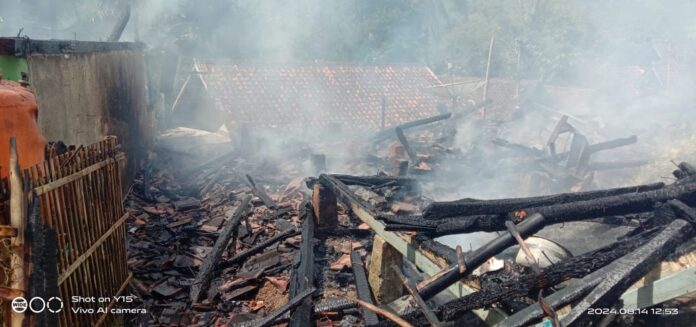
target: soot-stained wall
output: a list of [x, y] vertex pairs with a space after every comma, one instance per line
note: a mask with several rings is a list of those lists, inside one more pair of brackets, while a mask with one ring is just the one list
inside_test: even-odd
[[47, 140], [52, 141], [62, 141], [67, 144], [82, 145], [90, 144], [101, 140], [108, 135], [117, 136], [128, 157], [127, 181], [137, 169], [137, 163], [146, 158], [146, 151], [151, 145], [154, 135], [153, 113], [149, 109], [147, 104], [146, 73], [144, 58], [141, 50], [114, 50], [116, 51], [87, 52], [64, 54], [48, 54], [32, 53], [27, 56], [31, 88], [35, 92], [39, 107], [39, 123]]

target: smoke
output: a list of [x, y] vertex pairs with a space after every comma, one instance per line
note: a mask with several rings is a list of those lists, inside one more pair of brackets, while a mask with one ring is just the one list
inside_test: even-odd
[[[542, 149], [558, 119], [566, 113], [570, 122], [593, 143], [637, 134], [638, 144], [597, 155], [597, 160], [647, 159], [650, 163], [640, 168], [596, 173], [592, 187], [610, 187], [663, 180], [672, 169], [670, 161], [696, 160], [690, 149], [696, 136], [692, 121], [696, 112], [693, 77], [696, 25], [691, 17], [696, 10], [696, 2], [669, 0], [570, 1], [530, 0], [509, 1], [401, 0], [368, 1], [284, 0], [148, 0], [132, 2], [132, 17], [121, 40], [143, 42], [167, 56], [179, 55], [185, 58], [225, 58], [242, 62], [280, 63], [348, 62], [354, 64], [422, 63], [431, 67], [447, 82], [473, 78], [483, 79], [490, 40], [495, 35], [491, 66], [492, 85], [488, 97], [493, 101], [485, 121], [474, 113], [459, 121], [452, 147], [458, 150], [440, 165], [436, 174], [427, 181], [429, 196], [442, 201], [464, 197], [491, 198], [542, 194], [557, 190], [533, 190], [523, 185], [529, 184], [530, 174], [519, 167], [527, 164], [514, 157], [501, 157], [489, 139], [496, 137]], [[33, 38], [105, 40], [127, 1], [85, 0], [72, 1], [0, 0], [0, 34], [13, 37], [23, 27], [23, 34]], [[327, 152], [330, 168], [344, 172], [376, 173], [375, 169], [352, 164], [359, 146], [347, 145], [360, 139], [350, 132], [315, 134], [301, 129], [284, 131], [282, 137], [267, 135], [261, 152], [280, 162], [292, 153]], [[534, 90], [527, 80], [570, 88], [545, 90], [552, 99], [543, 99], [526, 91]], [[456, 94], [464, 99], [481, 100], [480, 94]], [[331, 136], [330, 146], [317, 146]], [[511, 85], [496, 93], [496, 86]], [[303, 173], [312, 174], [304, 162]], [[409, 132], [409, 137], [417, 138], [417, 133]]]

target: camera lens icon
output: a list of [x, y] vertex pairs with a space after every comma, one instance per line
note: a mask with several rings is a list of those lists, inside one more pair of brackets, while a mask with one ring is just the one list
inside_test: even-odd
[[17, 297], [12, 300], [11, 305], [13, 311], [17, 313], [24, 313], [28, 309], [32, 312], [37, 314], [46, 311], [46, 310], [51, 313], [58, 313], [62, 311], [64, 306], [62, 299], [58, 297], [50, 297], [47, 301], [40, 297], [34, 297], [28, 301], [23, 297]]
[[29, 307], [28, 303], [26, 299], [22, 297], [17, 297], [12, 300], [11, 305], [13, 311], [17, 313], [24, 313], [27, 309]]

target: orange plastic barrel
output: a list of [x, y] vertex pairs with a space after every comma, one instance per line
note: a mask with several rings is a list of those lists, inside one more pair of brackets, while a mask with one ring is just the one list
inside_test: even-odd
[[38, 116], [38, 107], [34, 94], [26, 88], [15, 82], [4, 80], [0, 80], [0, 179], [9, 175], [9, 141], [12, 136], [16, 136], [20, 168], [25, 169], [43, 161], [46, 142], [40, 130], [37, 122]]

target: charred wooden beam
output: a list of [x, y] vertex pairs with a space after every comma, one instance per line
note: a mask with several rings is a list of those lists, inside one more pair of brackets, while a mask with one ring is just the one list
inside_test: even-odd
[[336, 227], [338, 224], [338, 211], [336, 195], [334, 193], [331, 189], [320, 183], [314, 183], [312, 190], [312, 194], [311, 201], [315, 219], [318, 226], [323, 227]]
[[[553, 286], [572, 278], [581, 278], [604, 267], [619, 258], [642, 246], [662, 230], [660, 229], [653, 229], [639, 234], [631, 238], [623, 240], [576, 257], [572, 257], [559, 263], [543, 269], [540, 274], [533, 272], [514, 277], [499, 284], [494, 284], [477, 292], [466, 295], [461, 298], [453, 300], [439, 307], [440, 318], [445, 321], [455, 320], [467, 312], [476, 308], [486, 307], [498, 302], [512, 298], [536, 295], [539, 290]], [[421, 325], [426, 317], [420, 312], [414, 312], [406, 315], [404, 319], [416, 325]]]
[[[329, 176], [333, 177], [346, 185], [356, 185], [368, 187], [377, 187], [382, 186], [388, 183], [392, 185], [396, 185], [413, 189], [418, 188], [418, 181], [412, 178], [392, 176], [383, 176], [379, 175], [371, 176], [356, 176], [336, 174], [330, 174]], [[306, 185], [310, 188], [317, 182], [318, 178], [306, 178]]]
[[520, 144], [512, 143], [504, 139], [497, 138], [492, 141], [495, 145], [517, 151], [518, 152], [527, 155], [542, 157], [545, 155], [545, 151], [535, 148]]
[[[383, 238], [405, 257], [410, 260], [421, 270], [429, 276], [434, 276], [442, 272], [442, 269], [448, 267], [441, 265], [433, 259], [433, 255], [427, 255], [417, 248], [417, 244], [412, 240], [403, 235], [386, 231], [384, 223], [378, 220], [372, 206], [358, 197], [344, 184], [333, 176], [327, 175], [321, 175], [318, 181], [325, 185], [331, 187], [339, 200], [343, 202], [354, 214], [364, 222], [369, 225], [372, 230]], [[488, 310], [474, 310], [474, 313], [486, 321], [500, 321], [505, 315], [502, 311], [495, 309]], [[456, 297], [460, 297], [471, 292], [472, 289], [460, 282], [450, 283], [450, 285], [445, 292]]]
[[678, 168], [688, 176], [696, 175], [696, 167], [686, 162], [682, 162], [678, 164]]
[[[350, 252], [352, 267], [358, 298], [359, 299], [368, 303], [373, 304], [372, 295], [365, 270], [363, 262], [359, 254], [355, 250]], [[367, 326], [373, 325], [379, 322], [377, 315], [373, 312], [363, 308], [362, 313], [363, 320]]]
[[588, 149], [590, 153], [595, 153], [601, 151], [612, 149], [628, 145], [633, 144], [637, 142], [637, 135], [633, 135], [625, 138], [620, 138], [604, 142], [594, 144], [590, 145]]
[[434, 312], [430, 309], [424, 299], [417, 293], [416, 285], [409, 280], [404, 274], [398, 266], [394, 265], [392, 268], [400, 278], [404, 286], [408, 292], [413, 298], [428, 321], [433, 327], [437, 327], [441, 326], [441, 324]]
[[486, 288], [450, 302], [441, 307], [444, 320], [451, 320], [472, 309], [483, 307], [508, 299], [526, 296], [536, 293], [542, 289], [554, 286], [571, 278], [581, 278], [592, 272], [597, 270], [643, 245], [656, 235], [658, 230], [654, 229], [637, 235], [633, 237], [578, 256], [569, 258], [561, 262], [542, 269], [540, 273], [532, 272], [524, 274]]
[[190, 293], [190, 298], [192, 302], [197, 302], [205, 292], [213, 275], [214, 270], [227, 246], [229, 242], [233, 237], [233, 233], [237, 228], [242, 218], [247, 212], [251, 196], [247, 195], [242, 199], [241, 203], [236, 209], [232, 216], [228, 220], [224, 228], [219, 235], [212, 249], [203, 262], [195, 279], [191, 286]]
[[282, 318], [285, 313], [291, 310], [299, 305], [305, 299], [311, 296], [316, 290], [316, 288], [312, 287], [300, 293], [291, 299], [284, 305], [269, 315], [265, 317], [260, 319], [233, 325], [233, 326], [238, 327], [267, 327], [273, 325], [278, 319]]
[[[422, 282], [418, 287], [419, 293], [423, 298], [428, 299], [469, 274], [488, 259], [504, 250], [517, 242], [511, 233], [505, 233], [492, 240], [485, 245], [470, 253], [466, 256], [465, 261], [467, 268], [465, 272], [460, 272], [459, 265], [455, 264], [445, 269], [437, 278]], [[541, 229], [544, 225], [545, 218], [541, 214], [536, 214], [527, 218], [517, 226], [519, 232], [522, 237], [526, 237], [535, 233]]]
[[[32, 192], [33, 197], [29, 209], [28, 220], [28, 226], [29, 235], [28, 239], [29, 251], [29, 256], [31, 263], [29, 274], [28, 294], [27, 298], [39, 297], [43, 299], [49, 299], [53, 297], [58, 296], [57, 245], [55, 229], [48, 225], [42, 223], [41, 210], [39, 206], [39, 199], [36, 193]], [[47, 315], [38, 314], [29, 316], [31, 326], [58, 326], [58, 319], [50, 319]]]
[[516, 210], [559, 204], [591, 200], [618, 195], [644, 192], [663, 188], [665, 184], [661, 182], [657, 183], [593, 191], [555, 194], [553, 195], [519, 198], [487, 200], [467, 199], [445, 202], [433, 202], [424, 209], [423, 214], [423, 218], [428, 219], [438, 219], [440, 218], [467, 215], [465, 216], [499, 214], [506, 214]]
[[253, 193], [261, 199], [267, 207], [271, 209], [275, 209], [277, 206], [275, 202], [268, 195], [263, 189], [264, 188], [257, 187], [257, 186], [253, 178], [248, 174], [245, 174], [246, 178], [248, 182], [252, 189]]
[[413, 121], [398, 125], [397, 127], [393, 129], [382, 130], [374, 137], [373, 142], [380, 142], [388, 139], [393, 137], [396, 128], [403, 130], [425, 125], [439, 121], [448, 119], [452, 117], [452, 113], [445, 113], [438, 115], [429, 117]]
[[[627, 254], [609, 265], [594, 272], [580, 279], [574, 279], [564, 288], [545, 298], [546, 303], [552, 307], [559, 308], [565, 305], [576, 301], [590, 292], [594, 292], [591, 298], [594, 304], [600, 307], [608, 307], [621, 295], [622, 291], [634, 283], [629, 281], [623, 282], [618, 276], [634, 278], [630, 276], [638, 275], [638, 279], [658, 262], [668, 255], [679, 245], [693, 235], [693, 225], [681, 219], [677, 219], [660, 229], [658, 233], [648, 242], [632, 252]], [[532, 305], [503, 320], [498, 326], [503, 327], [519, 327], [526, 326], [546, 316], [539, 305]], [[567, 319], [571, 316], [566, 316], [562, 322], [565, 327]], [[612, 279], [601, 287], [596, 287], [609, 279]], [[576, 312], [574, 322], [582, 312]], [[575, 305], [573, 311], [579, 307]], [[584, 313], [588, 313], [585, 308]]]
[[280, 233], [268, 239], [256, 244], [252, 247], [248, 249], [237, 254], [228, 260], [223, 262], [219, 264], [217, 270], [221, 270], [235, 265], [252, 256], [257, 254], [261, 252], [266, 248], [278, 242], [293, 236], [300, 234], [299, 230], [293, 228]]
[[557, 123], [548, 139], [546, 144], [546, 148], [548, 148], [551, 155], [555, 159], [556, 155], [555, 143], [559, 136], [561, 134], [565, 132], [571, 131], [572, 129], [571, 125], [568, 124], [567, 121], [569, 117], [567, 115], [563, 115]]
[[[570, 313], [561, 320], [563, 326], [587, 326], [599, 317], [588, 314], [590, 308], [598, 308], [609, 307], [619, 299], [622, 293], [650, 270], [656, 264], [669, 254], [678, 246], [694, 235], [694, 225], [687, 221], [679, 219], [674, 221], [669, 225], [649, 243], [627, 256], [624, 260], [620, 260], [618, 265], [607, 274], [605, 279], [596, 286], [589, 294], [573, 307]], [[696, 221], [696, 215], [688, 219]]]
[[[290, 287], [290, 298], [295, 297], [300, 293], [314, 286], [314, 234], [315, 224], [312, 207], [306, 204], [302, 207], [302, 214], [304, 217], [302, 232], [302, 241], [299, 253], [300, 261], [298, 266], [293, 270], [292, 281]], [[295, 309], [291, 316], [289, 327], [301, 327], [311, 325], [312, 323], [313, 303], [311, 299], [307, 298]]]
[[405, 150], [408, 155], [412, 165], [414, 165], [418, 163], [418, 158], [416, 154], [412, 148], [411, 147], [403, 131], [400, 127], [396, 127], [395, 132], [400, 143], [401, 143]]
[[[662, 202], [674, 199], [679, 199], [692, 204], [696, 202], [696, 183], [674, 184], [658, 189], [635, 193], [629, 193], [588, 200], [534, 207], [517, 210], [504, 214], [489, 216], [466, 216], [459, 218], [463, 224], [460, 229], [467, 232], [478, 231], [475, 226], [484, 226], [489, 230], [504, 230], [506, 221], [510, 220], [517, 222], [534, 213], [538, 213], [544, 216], [549, 224], [590, 219], [599, 217], [627, 215], [651, 211], [655, 202]], [[450, 214], [455, 215], [460, 212], [453, 212]]]

